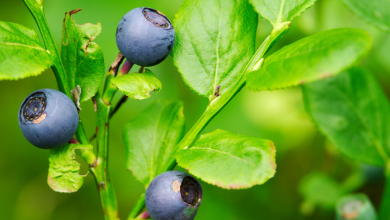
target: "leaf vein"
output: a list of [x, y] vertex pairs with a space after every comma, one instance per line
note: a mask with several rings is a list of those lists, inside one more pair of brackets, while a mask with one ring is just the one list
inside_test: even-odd
[[256, 165], [251, 163], [250, 163], [242, 158], [233, 154], [231, 154], [227, 152], [221, 151], [216, 149], [205, 147], [194, 147], [196, 146], [189, 148], [191, 149], [195, 149], [206, 150], [204, 149], [208, 150], [215, 151], [222, 154], [225, 154], [238, 159], [241, 160], [246, 163], [254, 167], [256, 167]]

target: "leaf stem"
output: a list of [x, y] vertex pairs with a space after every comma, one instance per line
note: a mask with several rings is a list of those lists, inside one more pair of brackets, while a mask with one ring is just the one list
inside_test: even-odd
[[388, 160], [386, 165], [385, 174], [386, 179], [385, 182], [384, 191], [382, 195], [382, 200], [380, 206], [379, 215], [379, 219], [382, 220], [386, 220], [390, 219], [390, 208], [389, 210], [390, 204], [390, 160]]
[[[103, 212], [106, 220], [115, 220], [119, 219], [119, 215], [117, 207], [115, 193], [110, 180], [109, 172], [107, 168], [108, 164], [107, 160], [108, 154], [108, 122], [111, 105], [110, 107], [109, 103], [104, 102], [99, 92], [96, 95], [95, 100], [97, 100], [97, 124], [98, 130], [97, 134], [98, 140], [98, 155], [97, 159], [92, 150], [81, 150], [79, 153], [90, 166], [90, 171], [95, 177], [98, 187], [102, 204]], [[41, 33], [46, 48], [54, 57], [54, 64], [52, 68], [57, 80], [59, 90], [66, 94], [67, 96], [73, 100], [73, 97], [68, 82], [67, 76], [60, 56], [49, 28], [46, 21], [43, 8], [43, 1], [31, 0], [24, 0], [24, 2], [34, 18]], [[80, 120], [76, 133], [77, 139], [83, 144], [89, 144], [85, 132], [82, 122]], [[110, 68], [109, 74], [115, 72], [115, 75], [119, 64], [123, 61], [123, 57], [120, 53], [113, 65], [116, 68]]]
[[143, 193], [139, 198], [133, 208], [127, 220], [134, 220], [137, 216], [140, 211], [144, 208], [145, 204], [145, 193]]
[[56, 46], [52, 35], [45, 18], [44, 12], [43, 1], [29, 0], [24, 0], [25, 4], [31, 13], [35, 20], [41, 33], [46, 48], [54, 57], [54, 65], [51, 67], [56, 77], [58, 85], [60, 91], [64, 93], [73, 100], [66, 73], [58, 51]]
[[[263, 61], [263, 57], [266, 52], [286, 33], [290, 26], [291, 22], [287, 21], [289, 22], [284, 22], [275, 27], [271, 33], [271, 35], [267, 37], [248, 63], [243, 73], [233, 86], [224, 94], [210, 99], [210, 103], [204, 113], [177, 146], [175, 151], [170, 158], [167, 163], [164, 170], [173, 170], [176, 165], [175, 153], [180, 150], [190, 146], [199, 134], [216, 115], [221, 111], [223, 107], [227, 105], [241, 89], [245, 86], [246, 82], [246, 74], [257, 69], [261, 67]], [[131, 213], [137, 212], [138, 213], [145, 207], [141, 206], [135, 206]], [[131, 218], [127, 219], [131, 220]]]
[[[54, 57], [54, 65], [51, 67], [56, 77], [56, 80], [58, 84], [59, 90], [65, 94], [73, 100], [73, 98], [68, 82], [67, 75], [64, 68], [61, 58], [56, 46], [52, 35], [47, 23], [44, 13], [43, 1], [29, 0], [24, 0], [25, 4], [34, 18], [42, 36], [46, 48]], [[88, 164], [95, 162], [95, 156], [92, 150], [81, 150], [79, 153]], [[85, 136], [85, 132], [81, 121], [80, 119], [78, 130], [77, 128], [76, 135], [80, 142], [84, 144], [88, 144], [88, 139], [79, 139]]]
[[95, 98], [97, 105], [97, 152], [98, 150], [96, 166], [94, 167], [97, 175], [95, 175], [103, 208], [103, 212], [106, 220], [110, 220], [119, 219], [119, 213], [117, 207], [116, 196], [110, 178], [108, 167], [108, 130], [109, 114], [111, 106], [107, 104], [103, 101], [102, 97], [98, 91]]
[[[111, 78], [115, 77], [119, 67], [124, 59], [123, 55], [119, 53], [116, 59], [112, 64], [108, 73], [102, 96], [99, 91], [93, 99], [97, 118], [97, 130], [96, 134], [97, 140], [97, 159], [95, 168], [97, 176], [95, 174], [103, 209], [104, 215], [106, 220], [115, 220], [119, 219], [119, 215], [115, 192], [111, 182], [108, 167], [108, 133], [110, 114], [112, 105], [111, 102], [118, 89], [113, 87], [111, 83]], [[121, 67], [129, 71], [131, 67], [130, 62], [129, 66]]]
[[[127, 101], [128, 97], [129, 96], [123, 95], [122, 97], [115, 106], [112, 110], [109, 117], [110, 121], [113, 116], [126, 101]], [[90, 136], [89, 142], [92, 142], [96, 137], [96, 132], [91, 138]]]
[[275, 28], [258, 49], [257, 51], [248, 63], [244, 72], [232, 87], [224, 94], [211, 100], [207, 108], [203, 114], [200, 118], [196, 123], [177, 146], [175, 151], [172, 155], [166, 168], [166, 170], [172, 170], [176, 166], [175, 153], [178, 151], [185, 148], [190, 146], [199, 134], [207, 125], [234, 97], [246, 84], [246, 74], [252, 71], [261, 67], [263, 60], [264, 55], [270, 48], [288, 29], [290, 25], [290, 22], [285, 22]]

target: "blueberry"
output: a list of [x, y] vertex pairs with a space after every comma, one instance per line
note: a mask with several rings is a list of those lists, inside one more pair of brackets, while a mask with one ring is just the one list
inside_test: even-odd
[[78, 112], [73, 102], [64, 94], [56, 90], [48, 89], [41, 89], [30, 94], [23, 102], [19, 110], [18, 116], [20, 129], [27, 140], [32, 144], [37, 147], [45, 149], [50, 149], [58, 147], [68, 142], [76, 132], [79, 120]]
[[146, 191], [145, 200], [147, 211], [153, 220], [193, 220], [202, 201], [202, 189], [199, 183], [189, 174], [179, 171], [168, 171], [159, 175], [151, 182]]
[[120, 21], [116, 31], [116, 41], [118, 48], [125, 58], [135, 64], [142, 66], [153, 66], [163, 61], [170, 53], [173, 47], [175, 40], [175, 32], [171, 23], [167, 17], [158, 11], [150, 8], [140, 7], [141, 8], [136, 8], [128, 12]]

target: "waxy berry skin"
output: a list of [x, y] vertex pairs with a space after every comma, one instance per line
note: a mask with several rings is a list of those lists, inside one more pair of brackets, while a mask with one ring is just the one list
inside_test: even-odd
[[156, 65], [164, 60], [170, 53], [174, 45], [175, 39], [175, 31], [169, 19], [159, 11], [149, 8], [142, 7], [140, 8], [136, 8], [128, 12], [121, 20], [118, 25], [116, 32], [116, 39], [117, 47], [124, 56], [127, 59], [133, 63], [138, 65], [147, 67]]
[[153, 220], [193, 220], [202, 201], [202, 189], [198, 181], [188, 174], [180, 171], [168, 171], [159, 175], [151, 182], [146, 191], [145, 200], [146, 207], [149, 214]]
[[27, 140], [36, 147], [46, 149], [52, 149], [65, 144], [71, 139], [77, 130], [79, 119], [78, 112], [73, 102], [64, 94], [56, 90], [50, 89], [42, 89], [33, 92], [24, 100], [19, 110], [18, 118], [20, 129]]

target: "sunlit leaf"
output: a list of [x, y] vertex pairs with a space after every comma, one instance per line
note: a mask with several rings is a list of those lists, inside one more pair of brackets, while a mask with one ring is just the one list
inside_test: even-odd
[[257, 14], [247, 0], [226, 1], [216, 0], [186, 0], [181, 7], [177, 15], [174, 23], [176, 34], [176, 39], [172, 54], [174, 63], [177, 67], [187, 85], [193, 90], [199, 94], [208, 97], [217, 93], [222, 96], [242, 74], [248, 62], [254, 53], [255, 49], [255, 38], [257, 26]]
[[325, 78], [335, 75], [348, 68], [363, 58], [368, 52], [371, 47], [372, 41], [369, 35], [364, 30], [346, 28], [334, 29], [322, 32], [302, 39], [283, 48], [266, 58], [264, 64], [259, 70], [248, 73], [247, 78], [247, 85], [251, 91], [254, 91], [282, 89], [303, 84]]
[[233, 134], [233, 133], [221, 130], [216, 131], [202, 135], [196, 143], [192, 147], [178, 151], [176, 158], [178, 165], [188, 170], [192, 174], [200, 178], [204, 181], [227, 189], [235, 189], [248, 188], [254, 185], [261, 184], [265, 182], [269, 179], [274, 176], [276, 170], [275, 157], [275, 147], [273, 142], [264, 139]]
[[152, 91], [157, 93], [161, 90], [162, 85], [158, 78], [147, 68], [145, 73], [132, 73], [117, 77], [111, 79], [111, 83], [117, 87], [122, 92], [127, 96], [134, 99], [145, 99], [150, 97]]
[[63, 27], [63, 38], [61, 56], [68, 78], [69, 84], [71, 90], [78, 86], [81, 88], [81, 92], [80, 101], [86, 101], [96, 94], [104, 78], [105, 72], [105, 67], [103, 55], [101, 48], [93, 40], [101, 33], [101, 23], [94, 25], [90, 23], [79, 25], [70, 17], [74, 14], [79, 11], [77, 10], [66, 12]]
[[36, 33], [32, 30], [18, 24], [0, 21], [0, 80], [15, 80], [38, 75], [48, 68], [52, 66], [54, 58], [49, 51], [45, 50], [40, 42]]
[[316, 0], [249, 0], [254, 6], [256, 10], [260, 15], [262, 17], [268, 21], [275, 26], [286, 21], [292, 21], [293, 18], [300, 15], [314, 4]]
[[175, 101], [170, 102], [168, 101], [158, 100], [151, 105], [132, 120], [126, 124], [123, 132], [126, 149], [127, 168], [133, 171], [134, 176], [146, 186], [159, 174], [165, 171], [163, 169], [169, 159], [175, 150], [176, 146], [183, 136], [184, 132], [184, 122], [183, 107], [181, 102]]
[[49, 163], [48, 184], [54, 191], [68, 193], [75, 192], [83, 185], [84, 179], [87, 174], [83, 175], [79, 174], [80, 169], [80, 165], [75, 159], [75, 150], [80, 149], [88, 149], [92, 150], [94, 148], [90, 145], [72, 144], [67, 144], [61, 147], [53, 149], [50, 152]]

